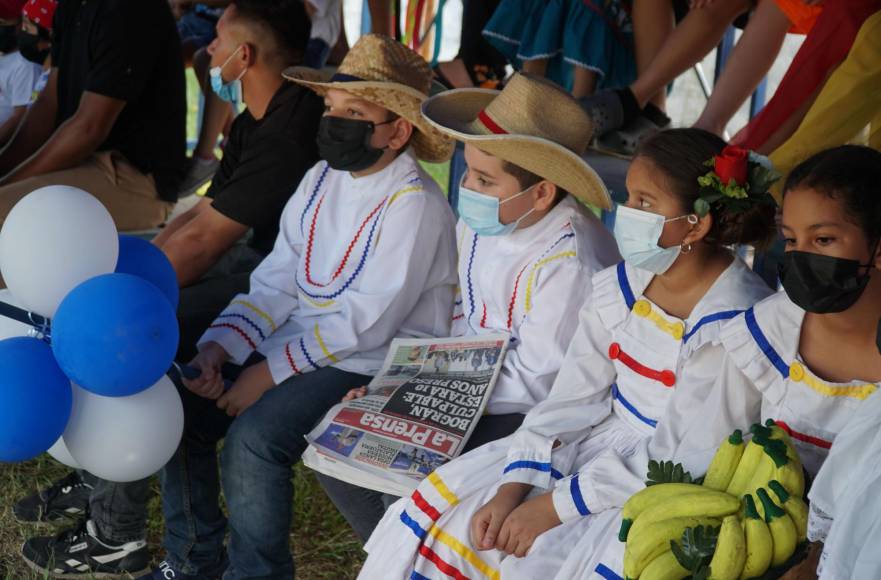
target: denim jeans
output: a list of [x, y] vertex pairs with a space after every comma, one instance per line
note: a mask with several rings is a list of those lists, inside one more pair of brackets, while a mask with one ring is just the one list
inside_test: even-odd
[[[185, 412], [185, 433], [178, 451], [162, 472], [162, 494], [166, 528], [164, 544], [169, 562], [186, 574], [209, 574], [223, 561], [223, 544], [227, 523], [219, 504], [221, 481], [228, 509], [230, 537], [228, 547], [229, 565], [223, 579], [291, 579], [294, 568], [289, 543], [293, 496], [292, 468], [306, 448], [305, 436], [333, 404], [337, 403], [350, 389], [368, 383], [370, 377], [326, 367], [310, 373], [290, 378], [264, 394], [260, 400], [235, 419], [217, 409], [214, 401], [201, 398], [181, 388]], [[219, 461], [222, 476], [218, 474], [217, 444], [222, 438], [224, 442]]]
[[[396, 501], [397, 497], [354, 485], [322, 474], [315, 474], [327, 494], [363, 542], [367, 541], [390, 505]], [[463, 450], [464, 453], [490, 442], [510, 435], [519, 427], [524, 418], [523, 414], [514, 413], [501, 415], [486, 415], [481, 418]]]
[[150, 494], [150, 478], [133, 482], [123, 483], [110, 482], [96, 477], [82, 470], [80, 473], [84, 481], [93, 486], [89, 499], [89, 516], [95, 523], [102, 538], [113, 543], [123, 543], [145, 539], [148, 515], [147, 507]]

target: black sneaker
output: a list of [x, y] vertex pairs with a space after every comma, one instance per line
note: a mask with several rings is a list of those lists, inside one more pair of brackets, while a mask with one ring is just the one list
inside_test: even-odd
[[28, 566], [43, 576], [66, 579], [77, 579], [126, 578], [137, 577], [150, 571], [150, 556], [147, 549], [146, 541], [142, 540], [114, 545], [99, 538], [96, 527], [91, 520], [84, 520], [78, 527], [63, 531], [54, 537], [38, 537], [29, 539], [22, 547], [22, 555]]
[[13, 508], [14, 517], [21, 523], [57, 523], [80, 519], [87, 515], [89, 503], [89, 496], [93, 488], [83, 480], [78, 472], [74, 471], [66, 476], [56, 481], [48, 488], [25, 498], [16, 503]]

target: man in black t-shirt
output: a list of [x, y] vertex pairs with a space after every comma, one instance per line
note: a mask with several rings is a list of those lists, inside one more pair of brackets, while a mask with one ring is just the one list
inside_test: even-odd
[[167, 0], [77, 0], [60, 3], [54, 17], [51, 72], [46, 87], [30, 110], [18, 133], [0, 155], [0, 221], [4, 218], [19, 199], [31, 191], [47, 185], [62, 184], [78, 187], [94, 195], [107, 207], [121, 231], [156, 227], [164, 222], [177, 198], [177, 189], [186, 169], [185, 88], [180, 42]]
[[[221, 79], [225, 84], [239, 77], [246, 109], [233, 123], [219, 168], [206, 195], [194, 208], [172, 221], [154, 241], [172, 261], [183, 289], [179, 311], [181, 334], [179, 360], [190, 360], [195, 354], [195, 343], [207, 327], [236, 294], [247, 292], [250, 272], [271, 250], [276, 239], [282, 210], [304, 175], [318, 160], [316, 137], [324, 103], [313, 92], [283, 80], [280, 73], [288, 63], [301, 61], [309, 35], [309, 21], [301, 2], [283, 2], [268, 12], [254, 12], [251, 6], [261, 6], [261, 1], [232, 2], [217, 25], [218, 37], [208, 48], [212, 67], [221, 67]], [[274, 32], [258, 22], [262, 17], [279, 23]], [[281, 40], [272, 41], [273, 37], [288, 38], [284, 52], [276, 46]], [[247, 244], [239, 243], [250, 234]]]
[[[194, 208], [171, 222], [154, 241], [169, 257], [183, 286], [180, 303], [181, 345], [192, 348], [199, 336], [236, 294], [247, 292], [249, 274], [271, 249], [277, 236], [281, 211], [307, 171], [318, 159], [316, 137], [324, 103], [314, 92], [283, 80], [281, 73], [286, 67], [301, 62], [311, 28], [300, 0], [233, 0], [217, 25], [218, 38], [209, 46], [213, 67], [219, 67], [223, 85], [240, 78], [246, 110], [234, 122], [221, 164], [207, 195]], [[150, 480], [118, 484], [71, 474], [46, 490], [20, 501], [13, 509], [19, 521], [51, 521], [60, 514], [90, 514], [87, 522], [58, 536], [31, 538], [21, 552], [32, 568], [48, 574], [137, 574], [148, 569], [150, 558], [145, 541]], [[184, 579], [190, 577], [168, 565], [155, 572], [156, 579]], [[199, 563], [215, 570], [219, 578], [225, 561]], [[190, 541], [176, 536], [168, 541]], [[161, 418], [157, 418], [157, 430], [162, 428]], [[189, 360], [193, 355], [178, 357]]]

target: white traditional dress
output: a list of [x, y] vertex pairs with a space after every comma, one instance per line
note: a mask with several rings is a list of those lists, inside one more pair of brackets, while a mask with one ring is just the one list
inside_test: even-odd
[[242, 364], [254, 350], [266, 356], [275, 383], [331, 365], [345, 371], [369, 375], [378, 372], [392, 338], [448, 336], [456, 283], [455, 218], [438, 187], [409, 152], [402, 154], [380, 172], [355, 179], [349, 172], [332, 170], [323, 160], [308, 172], [282, 213], [279, 236], [272, 251], [251, 275], [250, 293], [237, 296], [205, 333], [199, 343], [215, 341], [222, 345], [235, 363]]
[[[576, 475], [556, 483], [607, 449], [615, 456], [629, 456], [653, 433], [673, 393], [683, 385], [693, 386], [699, 397], [710, 390], [722, 358], [722, 350], [712, 344], [723, 324], [771, 292], [739, 259], [734, 259], [684, 321], [671, 316], [642, 296], [654, 275], [622, 262], [597, 274], [592, 281], [592, 294], [579, 315], [579, 325], [549, 397], [530, 412], [518, 432], [508, 438], [481, 447], [434, 472], [410, 497], [393, 504], [365, 548], [370, 554], [360, 577], [367, 578], [540, 578], [554, 573], [577, 538], [570, 538], [568, 547], [539, 538], [527, 558], [506, 557], [497, 550], [478, 552], [471, 546], [469, 527], [472, 514], [493, 497], [499, 485], [512, 481], [535, 485], [533, 496], [558, 486], [553, 503], [566, 519], [580, 524], [596, 500]], [[551, 532], [570, 528], [564, 524]]]
[[[878, 385], [859, 381], [843, 384], [824, 381], [811, 372], [798, 355], [798, 346], [805, 312], [789, 300], [785, 293], [780, 292], [757, 304], [726, 325], [719, 338], [725, 353], [724, 361], [717, 365], [718, 380], [710, 395], [702, 403], [673, 397], [672, 408], [677, 419], [669, 421], [643, 449], [626, 461], [604, 456], [584, 468], [587, 473], [594, 472], [589, 489], [599, 490], [603, 497], [596, 503], [598, 514], [585, 532], [567, 541], [572, 553], [556, 577], [560, 579], [592, 578], [623, 579], [623, 544], [616, 539], [621, 521], [620, 508], [629, 496], [643, 487], [641, 480], [649, 459], [680, 461], [695, 477], [704, 474], [717, 447], [735, 428], [746, 429], [753, 423], [772, 419], [789, 433], [808, 473], [816, 476], [837, 436], [849, 423], [867, 398], [877, 390]], [[809, 540], [821, 539], [831, 521], [812, 506]]]
[[[878, 539], [881, 535], [881, 464], [878, 460], [881, 455], [881, 394], [874, 394], [864, 403], [844, 429], [838, 434], [827, 458], [813, 483], [809, 496], [811, 508], [810, 527], [817, 537], [813, 539], [825, 542], [818, 571], [821, 580], [848, 580], [854, 578], [881, 579], [881, 554], [878, 549]], [[823, 537], [820, 533], [828, 527], [828, 533]], [[830, 519], [831, 527], [826, 526]]]
[[460, 288], [453, 317], [452, 336], [466, 336], [503, 331], [510, 333], [511, 339], [500, 374], [487, 407], [487, 414], [526, 413], [547, 397], [577, 326], [577, 318], [571, 313], [579, 311], [589, 293], [589, 281], [595, 273], [620, 260], [615, 240], [600, 221], [571, 196], [567, 196], [536, 224], [502, 236], [479, 236], [461, 220], [457, 226]]

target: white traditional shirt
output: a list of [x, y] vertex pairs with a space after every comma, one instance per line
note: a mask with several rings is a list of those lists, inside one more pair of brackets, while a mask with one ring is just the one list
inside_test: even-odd
[[818, 572], [821, 580], [847, 580], [853, 578], [881, 578], [881, 556], [878, 552], [878, 539], [881, 534], [881, 464], [878, 460], [881, 455], [881, 394], [873, 394], [859, 409], [848, 424], [838, 435], [810, 490], [811, 527], [815, 529], [826, 526], [817, 525], [816, 519], [832, 520], [825, 539]]
[[418, 338], [448, 336], [456, 282], [456, 258], [454, 217], [439, 188], [407, 151], [378, 173], [358, 178], [347, 172], [333, 170], [322, 160], [307, 173], [282, 213], [279, 236], [273, 250], [251, 275], [250, 293], [237, 296], [200, 339], [200, 344], [216, 340], [239, 365], [255, 350], [266, 356], [275, 383], [330, 365], [342, 370], [369, 375], [378, 372], [393, 337]]
[[620, 260], [614, 239], [597, 218], [588, 212], [572, 196], [567, 196], [541, 220], [527, 228], [502, 236], [479, 236], [461, 220], [456, 228], [459, 245], [459, 294], [454, 312], [452, 336], [467, 336], [501, 331], [511, 333], [511, 339], [498, 380], [487, 407], [488, 414], [525, 413], [546, 397], [559, 369], [578, 322], [573, 313], [580, 310], [589, 293], [589, 281], [594, 273]]

